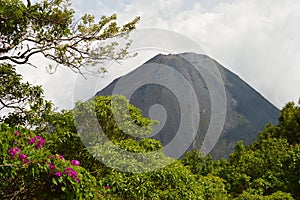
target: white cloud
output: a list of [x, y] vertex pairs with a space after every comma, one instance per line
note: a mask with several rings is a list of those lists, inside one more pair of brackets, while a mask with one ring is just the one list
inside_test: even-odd
[[[209, 55], [237, 74], [273, 103], [280, 108], [288, 101], [297, 101], [300, 94], [300, 30], [299, 26], [300, 18], [300, 1], [296, 0], [151, 0], [125, 0], [121, 1], [115, 0], [77, 0], [73, 2], [73, 6], [82, 13], [91, 12], [99, 16], [118, 13], [120, 23], [127, 22], [137, 16], [141, 16], [142, 20], [137, 28], [147, 27], [168, 29], [183, 34], [197, 42]], [[40, 80], [45, 86], [47, 97], [53, 99], [61, 107], [69, 107], [74, 85], [74, 75], [63, 70], [50, 78], [43, 72], [37, 76], [25, 75], [31, 80]], [[106, 83], [125, 71], [119, 72], [112, 67], [106, 79], [101, 82]]]
[[[153, 0], [150, 4], [145, 0], [134, 0], [131, 4], [126, 6], [125, 12], [121, 13], [120, 17], [127, 20], [136, 15], [140, 15], [142, 19], [139, 27], [154, 27], [165, 28], [179, 32], [191, 38], [200, 44], [205, 51], [211, 56], [240, 76], [278, 107], [282, 107], [287, 101], [297, 101], [300, 93], [300, 80], [298, 77], [300, 74], [300, 29], [298, 25], [300, 21], [300, 1], [294, 0], [243, 0], [228, 2], [223, 1], [213, 8], [208, 10], [197, 1], [172, 1]], [[183, 3], [190, 5], [184, 7]]]

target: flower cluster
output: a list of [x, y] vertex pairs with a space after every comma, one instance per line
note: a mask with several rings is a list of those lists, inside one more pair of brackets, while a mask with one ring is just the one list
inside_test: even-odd
[[18, 147], [13, 147], [9, 149], [8, 152], [11, 156], [11, 159], [14, 159], [16, 154], [18, 154], [19, 159], [22, 161], [22, 164], [27, 163], [28, 163], [28, 156], [24, 154], [22, 154], [20, 148]]
[[[80, 181], [78, 177], [77, 176], [77, 172], [71, 167], [67, 167], [66, 169], [65, 167], [64, 173], [68, 176], [73, 177], [74, 180], [79, 183]], [[76, 166], [80, 166], [80, 162], [77, 160], [72, 160], [71, 163], [71, 165]], [[55, 165], [50, 161], [48, 164], [49, 168], [53, 171], [56, 169]], [[55, 176], [59, 177], [63, 176], [63, 173], [61, 171], [57, 171], [53, 173]], [[58, 156], [60, 160], [64, 160], [64, 157], [62, 155], [58, 154]], [[52, 159], [55, 159], [55, 156], [53, 155], [49, 157]]]
[[80, 166], [80, 162], [77, 160], [73, 160], [72, 159], [71, 164], [76, 166]]
[[55, 170], [55, 167], [51, 162], [47, 165], [49, 166], [51, 170]]
[[71, 167], [67, 167], [64, 171], [67, 175], [68, 176], [72, 176], [76, 182], [79, 182], [79, 179], [78, 179], [76, 171], [72, 168]]
[[[60, 160], [64, 160], [64, 158], [61, 154], [57, 154]], [[48, 156], [50, 157], [48, 158], [55, 159], [55, 156], [53, 155], [52, 156]]]
[[[12, 155], [11, 156], [11, 159], [15, 159], [16, 154], [22, 162], [21, 164], [29, 163], [28, 162], [28, 156], [24, 154], [21, 153], [21, 149], [18, 147], [13, 147], [8, 150], [8, 154]], [[41, 148], [43, 144], [45, 144], [46, 141], [40, 136], [35, 136], [35, 137], [29, 140], [28, 143], [29, 144], [34, 144], [37, 140], [37, 145], [34, 147], [37, 149]], [[15, 135], [20, 137], [22, 135], [17, 131], [14, 132]], [[15, 141], [14, 144], [15, 145], [17, 145], [19, 143]]]
[[22, 164], [27, 163], [28, 163], [28, 156], [24, 154], [19, 153], [21, 154], [19, 154], [19, 158], [22, 162], [23, 160]]
[[[28, 144], [33, 145], [31, 144], [36, 144], [35, 148], [37, 149], [41, 148], [43, 144], [45, 144], [46, 141], [40, 136], [35, 136], [35, 137], [29, 140], [28, 143]], [[37, 145], [36, 143], [37, 140]]]
[[60, 177], [63, 175], [62, 172], [58, 171], [54, 173], [55, 176]]
[[[33, 160], [30, 161], [30, 164], [34, 164], [38, 165], [43, 164], [48, 165], [48, 166], [50, 170], [49, 174], [50, 176], [59, 177], [70, 177], [79, 184], [80, 180], [78, 174], [75, 170], [77, 166], [80, 166], [80, 162], [77, 160], [70, 160], [72, 161], [65, 160], [63, 156], [59, 154], [55, 154], [57, 155], [49, 155], [50, 161], [42, 160], [43, 161], [33, 162]], [[13, 146], [14, 144], [14, 146], [8, 149], [8, 154], [10, 155], [11, 159], [15, 159], [18, 158], [21, 162], [21, 164], [28, 164], [28, 156], [24, 154], [24, 151], [22, 154], [22, 149], [20, 148], [22, 143], [18, 141], [14, 141]], [[44, 138], [40, 136], [36, 136], [32, 137], [31, 135], [30, 139], [26, 138], [28, 146], [29, 145], [33, 145], [35, 148], [37, 150], [43, 147], [43, 146], [46, 142]], [[14, 135], [18, 137], [21, 137], [21, 135], [18, 131], [14, 131]], [[56, 163], [55, 160], [56, 159], [63, 162], [60, 162]], [[63, 165], [62, 165], [58, 163], [63, 163]], [[68, 180], [67, 183], [71, 183]]]
[[9, 149], [8, 152], [11, 156], [12, 160], [13, 158], [14, 160], [15, 154], [20, 153], [20, 148], [18, 147], [15, 148], [13, 147]]

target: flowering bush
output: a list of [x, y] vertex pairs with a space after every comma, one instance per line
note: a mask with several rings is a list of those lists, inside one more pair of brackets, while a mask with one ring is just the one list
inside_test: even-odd
[[102, 198], [101, 191], [95, 178], [85, 169], [80, 166], [80, 162], [77, 160], [66, 160], [62, 155], [58, 154], [53, 155], [45, 146], [47, 134], [37, 135], [33, 132], [21, 127], [15, 128], [10, 128], [4, 124], [0, 124], [0, 149], [2, 153], [0, 159], [0, 174], [1, 178], [0, 187], [0, 199], [31, 199], [35, 198], [46, 199], [83, 199], [89, 199]]

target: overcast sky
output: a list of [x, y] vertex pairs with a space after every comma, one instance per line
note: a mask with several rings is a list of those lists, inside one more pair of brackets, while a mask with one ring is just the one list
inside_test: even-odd
[[[79, 13], [92, 13], [99, 17], [103, 15], [117, 14], [121, 23], [127, 22], [136, 16], [140, 16], [141, 20], [137, 27], [138, 29], [149, 28], [159, 28], [177, 32], [195, 41], [204, 51], [208, 55], [238, 75], [280, 109], [287, 101], [298, 101], [300, 94], [300, 0], [150, 0], [70, 0]], [[26, 79], [33, 83], [44, 85], [46, 97], [54, 102], [59, 108], [72, 108], [73, 94], [78, 84], [77, 75], [66, 69], [60, 69], [53, 75], [47, 74], [44, 68], [35, 69], [17, 68], [22, 73]], [[98, 82], [100, 89], [116, 77], [129, 71], [160, 52], [156, 50], [140, 51], [140, 55], [133, 60], [125, 62], [121, 67], [114, 65], [109, 68], [109, 73]], [[92, 93], [97, 89], [93, 88]]]

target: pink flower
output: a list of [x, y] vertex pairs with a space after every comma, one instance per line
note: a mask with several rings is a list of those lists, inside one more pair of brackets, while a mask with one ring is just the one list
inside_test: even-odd
[[13, 148], [13, 147], [9, 149], [8, 152], [11, 156], [12, 159], [14, 159], [15, 154], [20, 153], [20, 151], [19, 147]]
[[43, 144], [39, 143], [34, 147], [37, 149], [41, 148], [43, 146], [41, 145]]
[[16, 153], [20, 153], [20, 151], [21, 151], [19, 147], [16, 147], [15, 149]]
[[35, 137], [35, 138], [41, 140], [39, 139], [44, 139], [40, 136], [38, 135], [36, 136]]
[[29, 144], [31, 145], [36, 143], [37, 139], [38, 140], [38, 144], [34, 147], [37, 149], [41, 148], [43, 144], [45, 144], [46, 141], [40, 136], [35, 136], [35, 137], [29, 140], [28, 143]]
[[55, 176], [60, 177], [62, 176], [62, 172], [58, 171], [54, 173]]
[[106, 190], [107, 188], [107, 190], [111, 188], [110, 184], [109, 186], [108, 184], [105, 188]]
[[71, 176], [71, 172], [69, 171], [65, 171], [65, 173], [69, 176]]
[[56, 157], [53, 155], [51, 156], [49, 156], [49, 158], [54, 159]]
[[55, 170], [55, 166], [51, 163], [49, 163], [48, 166], [49, 166], [51, 170]]
[[18, 136], [19, 136], [19, 132], [17, 131], [16, 130], [14, 134]]
[[77, 178], [73, 179], [78, 183], [81, 181]]
[[19, 159], [22, 160], [26, 160], [28, 157], [25, 155], [20, 153], [19, 155]]
[[70, 172], [72, 173], [71, 174], [74, 179], [76, 178], [77, 174], [75, 170], [74, 170]]
[[80, 166], [80, 162], [77, 160], [73, 160], [72, 159], [71, 164], [76, 166]]
[[18, 144], [16, 143], [18, 142], [14, 141], [14, 145]]
[[69, 176], [73, 175], [72, 174], [73, 168], [68, 167], [63, 171]]
[[45, 142], [46, 141], [42, 138], [38, 140], [40, 141], [38, 143], [44, 144]]
[[28, 163], [28, 156], [20, 153], [19, 155], [19, 159], [24, 162], [20, 163], [22, 164]]
[[29, 140], [28, 143], [29, 144], [31, 145], [35, 143], [36, 139], [37, 138], [33, 138]]
[[73, 168], [69, 167], [67, 167], [64, 171], [68, 176], [72, 176], [75, 180], [77, 176], [77, 173]]
[[28, 163], [28, 160], [27, 159], [25, 160], [20, 164], [24, 164]]
[[[42, 146], [45, 142], [45, 140], [43, 138], [39, 137], [38, 140], [39, 138], [38, 144], [34, 147], [37, 149], [41, 148]], [[38, 137], [38, 136], [37, 135], [37, 137]]]
[[65, 158], [60, 154], [58, 154], [58, 155], [61, 160]]

